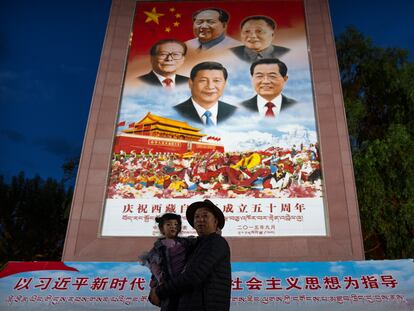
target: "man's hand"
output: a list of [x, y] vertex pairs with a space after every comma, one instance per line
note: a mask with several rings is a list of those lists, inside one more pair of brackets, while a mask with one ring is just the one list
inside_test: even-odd
[[161, 302], [159, 298], [156, 293], [156, 288], [151, 288], [150, 295], [150, 302], [154, 305], [158, 306], [159, 307], [161, 306]]

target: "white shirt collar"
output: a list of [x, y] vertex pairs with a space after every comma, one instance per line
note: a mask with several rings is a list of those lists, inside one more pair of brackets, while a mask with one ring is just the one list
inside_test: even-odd
[[[206, 117], [202, 115], [204, 115], [204, 114], [207, 110], [200, 105], [196, 102], [195, 102], [193, 98], [191, 98], [193, 104], [199, 116], [203, 123], [204, 124], [206, 124]], [[209, 118], [213, 121], [214, 125], [217, 125], [218, 106], [218, 102], [216, 102], [212, 107], [208, 109], [212, 114], [213, 115]]]
[[163, 83], [164, 80], [168, 78], [169, 78], [173, 81], [171, 87], [174, 88], [175, 86], [175, 80], [176, 74], [174, 74], [170, 77], [165, 77], [157, 73], [153, 70], [153, 73], [156, 75], [163, 87], [165, 87], [165, 85]]
[[[267, 107], [265, 106], [269, 101], [265, 99], [259, 95], [257, 95], [257, 105], [259, 113], [261, 117], [265, 117], [265, 114], [267, 110]], [[272, 102], [275, 106], [273, 109], [274, 115], [275, 113], [275, 118], [279, 118], [278, 117], [280, 113], [282, 101], [282, 96], [280, 93], [277, 97], [273, 98], [270, 102]]]

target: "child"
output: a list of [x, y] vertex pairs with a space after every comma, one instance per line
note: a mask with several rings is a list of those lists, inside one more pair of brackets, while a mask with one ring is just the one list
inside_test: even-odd
[[[140, 257], [144, 265], [150, 268], [152, 274], [150, 288], [156, 287], [167, 280], [172, 279], [178, 275], [183, 271], [188, 254], [192, 246], [195, 242], [195, 238], [183, 238], [178, 236], [181, 230], [181, 216], [173, 213], [165, 213], [160, 217], [156, 217], [155, 220], [158, 224], [158, 227], [163, 237], [157, 239], [152, 249]], [[176, 310], [178, 302], [178, 298], [171, 298], [161, 302], [161, 310], [164, 311]]]

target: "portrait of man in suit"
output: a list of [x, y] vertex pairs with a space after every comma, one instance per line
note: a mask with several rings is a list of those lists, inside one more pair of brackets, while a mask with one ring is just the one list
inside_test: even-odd
[[251, 65], [250, 70], [253, 86], [257, 94], [253, 97], [241, 103], [242, 106], [261, 115], [262, 117], [271, 118], [277, 118], [283, 110], [296, 104], [297, 102], [293, 99], [289, 98], [282, 94], [285, 84], [288, 80], [287, 71], [287, 67], [283, 62], [278, 59], [271, 59], [263, 59], [256, 61]]
[[146, 84], [156, 86], [163, 87], [167, 89], [172, 89], [177, 85], [188, 83], [188, 77], [183, 76], [176, 73], [179, 68], [183, 65], [187, 51], [187, 47], [183, 42], [172, 39], [165, 39], [157, 42], [151, 47], [150, 52], [152, 70], [146, 74], [138, 77], [138, 79]]
[[226, 103], [219, 100], [223, 93], [225, 88], [228, 74], [226, 69], [222, 64], [215, 62], [202, 62], [193, 67], [190, 74], [190, 79], [188, 83], [191, 93], [191, 98], [173, 107], [178, 113], [182, 117], [191, 121], [209, 126], [216, 126], [232, 116], [236, 110], [235, 106]]
[[225, 10], [218, 8], [206, 8], [198, 11], [193, 14], [193, 31], [195, 38], [185, 42], [189, 49], [196, 52], [217, 50], [222, 49], [227, 49], [241, 44], [240, 42], [226, 35], [227, 26], [229, 19], [229, 15]]
[[290, 49], [281, 46], [273, 45], [272, 42], [275, 36], [275, 31], [277, 27], [276, 23], [272, 18], [262, 15], [257, 15], [253, 16], [250, 16], [244, 19], [240, 24], [241, 30], [241, 39], [244, 45], [231, 48], [230, 50], [240, 59], [247, 62], [253, 62], [259, 59], [268, 58], [278, 58], [287, 53]]

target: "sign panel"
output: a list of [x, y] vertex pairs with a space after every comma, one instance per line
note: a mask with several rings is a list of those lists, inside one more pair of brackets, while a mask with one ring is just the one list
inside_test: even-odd
[[[159, 214], [174, 212], [184, 215], [187, 205], [197, 200], [210, 199], [223, 210], [227, 221], [222, 235], [236, 237], [314, 236], [327, 235], [322, 172], [306, 34], [303, 1], [261, 1], [249, 2], [219, 1], [175, 2], [139, 1], [136, 5], [136, 10], [114, 144], [101, 232], [102, 236], [154, 236], [158, 234], [154, 219]], [[183, 234], [195, 234], [191, 227], [183, 227]]]
[[[273, 310], [277, 309], [317, 311], [344, 310], [372, 311], [414, 310], [414, 266], [413, 259], [407, 260], [338, 262], [242, 263], [232, 263], [232, 287], [231, 310]], [[0, 310], [19, 310], [159, 310], [147, 301], [150, 278], [149, 270], [138, 263], [48, 262], [25, 262], [20, 263], [9, 263], [0, 273]]]

